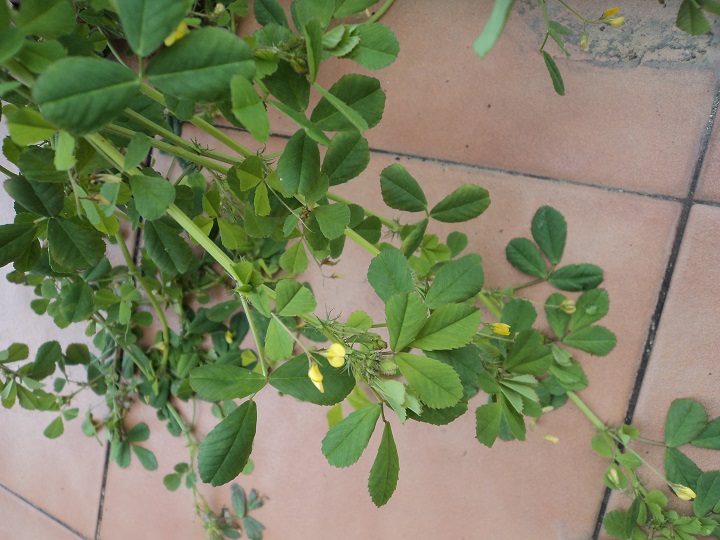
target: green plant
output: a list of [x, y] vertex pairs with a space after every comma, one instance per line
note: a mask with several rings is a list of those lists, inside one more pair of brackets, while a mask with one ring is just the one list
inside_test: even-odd
[[[209, 536], [261, 538], [263, 527], [246, 512], [263, 504], [256, 492], [233, 487], [232, 510], [213, 511], [197, 489], [197, 478], [218, 487], [253, 469], [250, 457], [257, 424], [256, 394], [268, 386], [298, 399], [330, 408], [322, 451], [331, 465], [344, 468], [359, 460], [381, 418], [383, 435], [367, 485], [373, 502], [380, 507], [393, 495], [399, 476], [399, 456], [387, 416], [444, 426], [468, 411], [471, 399], [483, 391], [487, 403], [475, 407], [478, 441], [490, 447], [498, 440], [525, 439], [525, 417], [536, 418], [572, 400], [608, 442], [603, 454], [619, 463], [606, 475], [619, 489], [628, 477], [635, 501], [627, 519], [638, 523], [648, 498], [623, 449], [636, 432], [604, 426], [575, 393], [587, 385], [586, 375], [568, 347], [603, 357], [615, 347], [615, 334], [598, 324], [610, 307], [601, 269], [593, 264], [560, 265], [568, 230], [563, 215], [546, 205], [532, 219], [531, 238], [516, 238], [507, 245], [508, 262], [532, 278], [529, 282], [499, 290], [485, 288], [481, 257], [465, 251], [469, 239], [457, 231], [440, 241], [430, 223], [459, 223], [478, 218], [491, 203], [487, 190], [468, 183], [431, 206], [417, 180], [399, 163], [385, 168], [380, 177], [382, 199], [389, 208], [406, 212], [409, 222], [396, 222], [333, 193], [330, 188], [357, 178], [369, 164], [370, 151], [363, 133], [381, 121], [386, 97], [377, 78], [347, 74], [326, 90], [315, 80], [325, 57], [347, 58], [371, 70], [392, 63], [400, 48], [392, 30], [376, 21], [393, 2], [385, 1], [373, 15], [362, 15], [373, 0], [294, 0], [289, 16], [275, 0], [256, 0], [253, 15], [262, 28], [242, 38], [235, 35], [236, 18], [250, 15], [246, 1], [194, 2], [187, 0], [25, 0], [17, 12], [0, 3], [0, 91], [9, 132], [2, 151], [20, 172], [6, 171], [5, 189], [15, 201], [15, 222], [0, 226], [0, 266], [12, 264], [11, 282], [35, 287], [34, 312], [50, 315], [59, 327], [85, 322], [96, 351], [83, 344], [44, 343], [29, 362], [30, 348], [18, 342], [0, 353], [0, 391], [3, 405], [58, 412], [44, 433], [56, 438], [80, 412], [73, 399], [85, 389], [104, 396], [110, 412], [101, 418], [87, 410], [82, 428], [90, 437], [105, 432], [115, 464], [127, 468], [134, 454], [146, 469], [157, 469], [156, 457], [141, 444], [150, 436], [147, 424], [125, 425], [135, 395], [154, 409], [173, 434], [184, 438], [190, 455], [163, 478], [167, 489], [190, 488]], [[318, 316], [313, 291], [297, 279], [315, 260], [321, 267], [340, 257], [348, 239], [374, 255], [366, 277], [386, 308], [383, 321], [356, 310], [347, 317]], [[269, 105], [299, 125], [281, 153], [272, 154], [242, 146], [213, 124], [217, 118], [246, 130], [261, 144], [270, 138]], [[178, 402], [211, 401], [219, 422], [201, 442], [178, 408]], [[545, 335], [534, 327], [538, 314], [534, 304], [516, 296], [524, 288], [546, 282], [559, 290], [542, 305], [554, 335]], [[669, 479], [704, 494], [698, 518], [702, 531], [712, 531], [720, 493], [694, 486], [666, 470]], [[183, 123], [190, 123], [233, 151], [229, 155], [183, 138]], [[163, 177], [146, 158], [152, 149], [171, 155], [183, 171], [175, 177]], [[120, 223], [143, 232], [144, 246], [127, 247]], [[107, 243], [115, 245], [124, 262], [114, 266], [106, 256]], [[231, 299], [210, 306], [213, 289], [229, 291]], [[344, 418], [340, 403], [347, 400], [355, 411]], [[718, 447], [712, 422], [708, 445]], [[310, 93], [321, 98], [309, 114]], [[161, 329], [144, 342], [152, 323]]]

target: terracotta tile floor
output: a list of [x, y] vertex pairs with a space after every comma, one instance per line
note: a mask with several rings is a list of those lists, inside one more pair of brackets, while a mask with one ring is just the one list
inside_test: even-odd
[[[431, 204], [460, 184], [469, 182], [488, 188], [493, 202], [486, 214], [464, 229], [470, 237], [470, 249], [483, 255], [487, 284], [502, 285], [524, 281], [504, 260], [504, 247], [511, 238], [527, 234], [535, 209], [548, 203], [566, 215], [570, 231], [564, 262], [591, 262], [602, 266], [612, 305], [605, 324], [618, 335], [618, 347], [606, 358], [581, 357], [591, 385], [581, 394], [603, 420], [618, 423], [628, 416], [649, 437], [660, 437], [666, 409], [675, 397], [692, 397], [702, 402], [712, 417], [720, 414], [717, 321], [720, 274], [720, 126], [714, 126], [717, 72], [713, 54], [714, 38], [701, 38], [710, 60], [705, 61], [689, 37], [663, 34], [661, 46], [639, 50], [645, 28], [671, 30], [671, 14], [642, 5], [628, 7], [628, 24], [616, 38], [595, 34], [599, 51], [585, 55], [575, 46], [571, 60], [557, 59], [568, 89], [564, 99], [555, 95], [536, 50], [541, 13], [524, 3], [522, 15], [514, 14], [497, 49], [482, 61], [473, 56], [470, 45], [489, 13], [489, 2], [415, 0], [397, 3], [384, 19], [397, 33], [403, 51], [395, 65], [377, 74], [389, 96], [384, 121], [367, 135], [375, 152], [367, 172], [336, 192], [380, 211], [378, 174], [387, 164], [401, 162], [423, 185]], [[571, 404], [541, 419], [524, 443], [499, 443], [492, 451], [476, 443], [472, 415], [440, 429], [418, 424], [393, 424], [401, 459], [400, 484], [391, 502], [378, 511], [367, 497], [367, 477], [373, 457], [369, 450], [353, 468], [339, 470], [328, 466], [319, 448], [327, 427], [322, 411], [268, 391], [257, 399], [260, 418], [253, 456], [257, 470], [237, 481], [271, 497], [255, 516], [267, 526], [266, 539], [497, 539], [584, 540], [604, 538], [597, 525], [605, 510], [625, 505], [621, 497], [608, 497], [600, 476], [607, 463], [590, 450], [591, 427]], [[41, 433], [51, 418], [14, 409], [0, 411], [0, 540], [87, 538], [107, 540], [131, 538], [202, 539], [201, 521], [193, 516], [190, 491], [166, 492], [161, 478], [186, 456], [182, 441], [171, 436], [149, 409], [139, 406], [128, 423], [147, 421], [153, 433], [146, 446], [157, 453], [159, 471], [148, 473], [135, 462], [127, 471], [105, 463], [105, 449], [82, 435], [76, 420], [59, 440], [45, 440]], [[322, 309], [364, 309], [373, 314], [383, 310], [364, 279], [369, 256], [351, 245], [335, 271], [345, 277], [335, 280], [308, 274]], [[84, 340], [83, 327], [68, 335], [29, 311], [30, 292], [0, 280], [0, 298], [6, 314], [0, 318], [0, 348], [21, 337], [33, 347], [48, 339]], [[328, 86], [349, 67], [339, 63], [322, 68], [320, 83]], [[228, 488], [206, 489], [207, 499], [217, 507], [230, 501]], [[215, 421], [203, 405], [197, 415], [200, 433], [208, 432]], [[0, 190], [0, 216], [5, 224], [12, 216], [9, 198]], [[276, 133], [287, 136], [295, 129], [278, 119]], [[678, 59], [678, 44], [698, 57]], [[548, 290], [531, 291], [530, 299], [544, 301]], [[714, 469], [707, 454], [697, 453], [697, 461]], [[268, 143], [269, 152], [285, 143], [279, 136]], [[244, 132], [228, 131], [248, 145], [252, 143]], [[660, 455], [644, 448], [652, 462], [660, 464]], [[443, 237], [451, 228], [437, 227], [432, 230]], [[586, 0], [577, 4], [587, 12], [593, 4]], [[560, 443], [552, 444], [542, 436], [555, 435]], [[378, 445], [377, 432], [368, 448]]]

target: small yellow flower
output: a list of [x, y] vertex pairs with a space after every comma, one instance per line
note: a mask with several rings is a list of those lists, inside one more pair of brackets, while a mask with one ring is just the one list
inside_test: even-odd
[[176, 29], [164, 40], [164, 44], [168, 47], [172, 45], [176, 42], [184, 37], [189, 33], [189, 29], [186, 23], [183, 21], [178, 24]]
[[583, 32], [580, 43], [580, 46], [582, 50], [587, 51], [589, 50], [589, 47], [587, 35], [585, 32]]
[[601, 19], [606, 19], [613, 16], [614, 15], [619, 12], [620, 8], [618, 7], [608, 8], [601, 16]]
[[618, 17], [611, 19], [610, 19], [606, 22], [610, 25], [614, 27], [618, 27], [623, 24], [625, 20], [625, 16], [620, 16], [622, 17]]
[[504, 323], [492, 323], [489, 325], [493, 333], [500, 335], [506, 336], [510, 336], [510, 326]]
[[559, 442], [559, 438], [552, 435], [546, 435], [545, 434], [544, 439], [554, 444], [556, 444]]
[[319, 369], [317, 364], [313, 363], [309, 369], [308, 376], [313, 383], [320, 392], [324, 394], [324, 387], [322, 382], [323, 380], [323, 376]]
[[229, 330], [227, 330], [225, 334], [225, 339], [228, 344], [232, 344], [233, 340], [233, 335], [231, 331]]
[[335, 368], [341, 368], [345, 363], [346, 349], [342, 344], [338, 343], [333, 343], [324, 354], [331, 366]]
[[678, 498], [685, 501], [690, 501], [696, 498], [696, 493], [690, 488], [686, 486], [679, 484], [670, 483], [669, 485], [675, 493]]
[[567, 314], [571, 314], [575, 313], [576, 309], [576, 305], [575, 301], [568, 299], [566, 299], [561, 302], [560, 306], [560, 310]]

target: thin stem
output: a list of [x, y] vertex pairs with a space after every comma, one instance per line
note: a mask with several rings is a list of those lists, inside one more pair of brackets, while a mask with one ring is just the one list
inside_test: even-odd
[[371, 23], [376, 22], [391, 8], [395, 0], [387, 0], [372, 16], [368, 18], [367, 22]]
[[637, 437], [635, 440], [642, 443], [654, 445], [659, 446], [666, 447], [668, 446], [664, 443], [644, 438], [645, 437]]
[[128, 268], [128, 273], [136, 279], [147, 296], [160, 321], [162, 327], [163, 345], [160, 372], [164, 373], [167, 365], [169, 354], [170, 344], [169, 327], [164, 312], [153, 292], [147, 284], [140, 272], [138, 272], [124, 239], [121, 233], [116, 233], [115, 236]]
[[[377, 217], [386, 227], [394, 232], [398, 233], [401, 227], [398, 223], [394, 221], [382, 216], [363, 207], [364, 215], [371, 217]], [[354, 204], [352, 200], [347, 199], [335, 194], [327, 193], [326, 197], [330, 200], [348, 205], [350, 204]]]
[[10, 177], [19, 177], [19, 175], [18, 174], [11, 171], [0, 164], [0, 172], [1, 172], [7, 176]]
[[527, 283], [511, 287], [508, 287], [508, 289], [515, 291], [513, 292], [529, 287], [545, 282], [548, 278], [538, 278], [538, 279], [531, 281]]
[[493, 303], [491, 299], [487, 297], [485, 293], [481, 291], [477, 296], [479, 299], [498, 320], [501, 318], [501, 311], [495, 303]]
[[590, 20], [584, 17], [562, 0], [557, 1], [577, 17], [581, 20], [587, 24], [597, 25], [602, 23], [602, 21]]
[[585, 415], [597, 430], [602, 431], [607, 431], [607, 427], [593, 412], [575, 392], [571, 391], [566, 391], [569, 398]]
[[374, 256], [380, 255], [379, 249], [365, 239], [356, 232], [350, 228], [346, 227], [343, 233], [349, 238], [365, 249]]
[[302, 348], [306, 355], [311, 355], [311, 352], [307, 348], [297, 337], [282, 321], [278, 315], [274, 313], [271, 313], [271, 317], [276, 320], [278, 324], [282, 327], [295, 343], [299, 345]]

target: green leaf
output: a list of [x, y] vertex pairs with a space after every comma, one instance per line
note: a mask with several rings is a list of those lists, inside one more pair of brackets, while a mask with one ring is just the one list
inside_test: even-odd
[[403, 240], [401, 246], [401, 251], [406, 258], [410, 258], [422, 244], [429, 222], [428, 218], [425, 218], [413, 226], [411, 231]]
[[[384, 109], [386, 97], [377, 79], [357, 74], [342, 76], [329, 90], [331, 94], [358, 114], [366, 123], [369, 129], [373, 127], [381, 120]], [[356, 129], [352, 123], [329, 102], [326, 98], [322, 98], [311, 114], [310, 120], [324, 131], [340, 131]]]
[[165, 93], [196, 102], [209, 102], [227, 100], [230, 95], [230, 83], [234, 76], [241, 75], [249, 79], [254, 75], [255, 67], [252, 48], [242, 39], [226, 30], [215, 27], [204, 27], [189, 34], [171, 47], [161, 50], [148, 65], [146, 72], [149, 82]]
[[703, 10], [707, 11], [716, 15], [720, 15], [720, 2], [717, 0], [697, 0]]
[[255, 191], [253, 203], [254, 208], [255, 212], [258, 216], [266, 216], [270, 213], [271, 209], [268, 192], [268, 189], [265, 183], [260, 183], [257, 187]]
[[263, 540], [262, 531], [265, 530], [265, 526], [261, 523], [251, 516], [245, 516], [242, 520], [243, 528], [249, 539], [250, 540]]
[[369, 441], [381, 412], [381, 406], [377, 404], [372, 404], [353, 412], [329, 430], [322, 442], [322, 451], [330, 465], [342, 468], [354, 464], [361, 456]]
[[267, 142], [270, 131], [270, 126], [267, 111], [260, 97], [255, 90], [252, 83], [243, 75], [235, 75], [230, 82], [232, 105], [232, 111], [236, 118], [241, 122], [254, 138], [260, 142]]
[[42, 344], [37, 351], [30, 375], [34, 379], [39, 381], [53, 374], [57, 365], [62, 359], [62, 352], [60, 344], [56, 341], [49, 341]]
[[326, 358], [318, 354], [312, 356], [318, 364], [323, 377], [324, 393], [319, 392], [308, 377], [308, 357], [303, 354], [292, 359], [271, 372], [269, 379], [269, 383], [280, 392], [290, 395], [300, 400], [320, 405], [334, 405], [344, 400], [355, 386], [355, 378], [346, 370], [334, 368], [329, 364]]
[[554, 89], [558, 95], [565, 96], [565, 91], [564, 82], [561, 74], [554, 60], [549, 53], [543, 50], [542, 52], [544, 61], [547, 69], [550, 75], [553, 85]]
[[484, 283], [484, 276], [481, 257], [476, 254], [469, 254], [459, 259], [444, 264], [438, 272], [426, 295], [425, 302], [430, 309], [434, 309], [448, 303], [461, 302], [472, 298], [481, 291]]
[[150, 432], [149, 428], [146, 423], [142, 422], [135, 425], [129, 430], [126, 435], [126, 440], [131, 443], [143, 442], [147, 440], [150, 436]]
[[[6, 122], [12, 141], [21, 146], [26, 146], [46, 140], [53, 136], [58, 129], [44, 118], [36, 110], [22, 108], [11, 111], [6, 114]], [[24, 43], [24, 36], [21, 36]]]
[[302, 30], [302, 34], [305, 39], [307, 54], [307, 65], [310, 82], [314, 84], [322, 59], [322, 33], [323, 31], [321, 23], [318, 18], [313, 17], [304, 24]]
[[473, 50], [480, 58], [484, 58], [487, 53], [491, 51], [502, 32], [509, 16], [515, 0], [495, 0], [495, 4], [488, 20], [485, 26], [473, 45]]
[[664, 461], [666, 477], [668, 481], [689, 487], [697, 492], [697, 484], [702, 472], [700, 468], [689, 458], [686, 455], [675, 448], [667, 447], [665, 453], [665, 457]]
[[51, 439], [55, 439], [61, 436], [64, 432], [64, 425], [62, 417], [58, 416], [47, 426], [43, 433], [45, 437]]
[[70, 0], [24, 0], [15, 18], [15, 25], [27, 34], [40, 36], [47, 39], [61, 36], [71, 33], [75, 27], [75, 11]]
[[565, 335], [571, 316], [560, 309], [560, 306], [566, 297], [559, 293], [553, 293], [546, 301], [544, 308], [548, 321], [553, 331], [558, 338], [562, 339]]
[[675, 447], [680, 446], [689, 442], [701, 434], [707, 425], [707, 414], [704, 407], [699, 403], [691, 399], [676, 399], [672, 403], [668, 411], [665, 423], [665, 443], [671, 447]]
[[175, 189], [173, 185], [163, 178], [137, 175], [132, 175], [129, 180], [136, 208], [139, 214], [146, 220], [154, 220], [163, 216], [169, 207], [175, 200]]
[[382, 251], [372, 260], [368, 269], [368, 281], [381, 299], [386, 303], [394, 294], [413, 292], [414, 288], [409, 266], [407, 261], [400, 251], [393, 248], [389, 248]]
[[511, 333], [515, 333], [519, 331], [531, 328], [537, 317], [537, 313], [531, 302], [524, 299], [516, 298], [506, 303], [503, 309], [500, 322], [511, 326]]
[[321, 178], [320, 163], [320, 155], [318, 145], [305, 131], [301, 130], [294, 134], [288, 142], [278, 162], [277, 168], [283, 187], [291, 194], [299, 193], [304, 195], [310, 193], [317, 188]]
[[390, 339], [390, 348], [396, 352], [402, 351], [407, 345], [411, 343], [425, 322], [427, 315], [427, 309], [420, 297], [415, 293], [401, 293], [391, 297], [387, 302], [385, 311], [388, 331]]
[[423, 403], [434, 409], [441, 409], [455, 405], [462, 398], [463, 392], [460, 378], [453, 368], [429, 357], [405, 353], [398, 353], [395, 357], [395, 362], [408, 383]]
[[55, 150], [54, 165], [57, 170], [66, 171], [74, 167], [76, 163], [75, 156], [75, 146], [76, 142], [74, 137], [66, 131], [60, 131], [58, 134]]
[[313, 86], [343, 117], [355, 128], [361, 133], [368, 129], [367, 123], [361, 115], [341, 100], [315, 82]]
[[340, 18], [347, 17], [361, 12], [375, 4], [378, 0], [335, 0], [335, 7], [334, 18]]
[[287, 359], [292, 357], [294, 343], [291, 337], [285, 329], [277, 319], [272, 318], [266, 331], [265, 342], [265, 353], [270, 360], [278, 361]]
[[308, 259], [304, 245], [302, 242], [297, 242], [285, 251], [279, 260], [280, 267], [286, 271], [295, 274], [303, 273], [308, 267]]
[[603, 280], [603, 273], [601, 269], [595, 265], [589, 264], [570, 264], [562, 267], [552, 272], [548, 279], [550, 284], [559, 289], [567, 291], [582, 291], [592, 289], [598, 286]]
[[509, 242], [506, 248], [506, 257], [509, 263], [522, 272], [539, 278], [543, 278], [547, 276], [547, 270], [541, 254], [535, 245], [529, 240], [525, 238], [515, 238]]
[[603, 326], [596, 325], [586, 327], [566, 335], [561, 341], [570, 347], [582, 350], [596, 356], [604, 356], [610, 353], [616, 345], [617, 339], [614, 333]]
[[132, 445], [132, 449], [135, 454], [138, 458], [142, 465], [146, 470], [151, 471], [157, 470], [158, 466], [157, 460], [153, 452], [145, 448], [136, 445]]
[[502, 408], [500, 403], [490, 403], [485, 405], [481, 406], [476, 409], [476, 437], [479, 442], [490, 448], [492, 447], [499, 434], [502, 417]]
[[439, 221], [447, 223], [455, 223], [468, 221], [477, 217], [483, 213], [488, 207], [490, 203], [490, 199], [488, 191], [478, 186], [470, 184], [465, 184], [451, 193], [434, 206], [430, 212], [430, 216]]
[[65, 48], [59, 40], [53, 39], [41, 41], [24, 41], [23, 46], [16, 58], [28, 69], [32, 72], [38, 74], [51, 64], [67, 55]]
[[317, 305], [314, 295], [308, 288], [295, 281], [286, 279], [278, 282], [276, 288], [276, 308], [278, 315], [286, 317], [305, 315], [315, 310]]
[[398, 41], [391, 29], [382, 24], [376, 23], [366, 23], [358, 25], [355, 29], [355, 33], [360, 39], [359, 45], [352, 50], [348, 57], [359, 64], [369, 69], [375, 70], [385, 68], [394, 62], [399, 52], [400, 48]]
[[82, 57], [67, 57], [52, 63], [38, 78], [33, 88], [33, 98], [39, 104], [41, 111], [46, 118], [74, 135], [79, 136], [97, 131], [120, 115], [138, 93], [140, 81], [135, 73], [123, 65], [98, 58]]
[[202, 481], [215, 486], [222, 485], [232, 480], [241, 473], [247, 462], [251, 453], [254, 437], [256, 432], [257, 414], [257, 408], [254, 401], [248, 400], [238, 407], [208, 433], [199, 447], [198, 468]]
[[309, 103], [310, 85], [306, 77], [296, 72], [288, 62], [280, 61], [276, 71], [268, 77], [263, 78], [263, 83], [273, 96], [277, 98], [285, 105], [298, 112], [305, 111]]
[[398, 482], [400, 466], [397, 448], [392, 434], [391, 425], [386, 421], [378, 452], [370, 472], [368, 488], [373, 503], [378, 507], [382, 506], [388, 502], [395, 490]]
[[343, 235], [345, 228], [350, 224], [350, 211], [347, 205], [337, 203], [318, 206], [313, 212], [322, 233], [324, 237], [330, 240], [337, 238]]
[[383, 200], [389, 207], [399, 210], [411, 212], [424, 212], [427, 208], [427, 201], [423, 191], [419, 184], [401, 164], [393, 164], [382, 171], [380, 179], [381, 189]]
[[360, 175], [369, 165], [370, 157], [368, 141], [357, 131], [339, 132], [332, 140], [322, 163], [322, 172], [328, 176], [331, 186], [340, 185]]
[[4, 266], [20, 258], [31, 246], [35, 241], [37, 233], [37, 226], [33, 223], [18, 223], [14, 224], [0, 225], [0, 267]]
[[173, 473], [165, 475], [163, 479], [163, 483], [168, 491], [176, 491], [180, 487], [182, 480], [182, 475]]
[[691, 444], [696, 447], [720, 450], [720, 418], [716, 418], [707, 424], [704, 430], [696, 438], [691, 441]]
[[92, 288], [88, 283], [81, 281], [82, 282], [72, 283], [62, 288], [62, 294], [59, 312], [68, 322], [80, 322], [90, 317], [93, 312], [93, 293]]
[[21, 152], [19, 159], [19, 167], [22, 173], [31, 181], [45, 183], [65, 183], [68, 179], [68, 174], [64, 171], [58, 171], [54, 165], [55, 153], [51, 148], [32, 146]]
[[265, 386], [265, 380], [262, 375], [236, 365], [228, 364], [209, 364], [193, 369], [190, 373], [190, 387], [204, 399], [211, 401], [218, 401], [244, 398], [257, 392]]
[[128, 43], [137, 56], [147, 57], [159, 47], [165, 38], [175, 31], [178, 25], [183, 19], [191, 7], [192, 1], [188, 0], [123, 0], [114, 3]]
[[82, 270], [98, 264], [105, 253], [105, 244], [97, 231], [86, 226], [77, 219], [51, 218], [48, 223], [48, 234], [49, 252], [51, 260], [57, 262], [61, 268], [69, 270]]
[[712, 511], [716, 512], [720, 511], [720, 471], [704, 472], [698, 479], [696, 497], [693, 503], [693, 508], [695, 515], [701, 517]]
[[325, 135], [321, 129], [312, 122], [302, 113], [298, 112], [282, 103], [276, 102], [272, 100], [267, 100], [268, 104], [274, 107], [284, 114], [303, 129], [307, 135], [317, 142], [324, 145], [330, 145], [330, 139]]
[[627, 540], [627, 535], [625, 534], [626, 514], [625, 512], [619, 510], [615, 510], [607, 513], [603, 518], [603, 526], [608, 535], [621, 540]]
[[52, 217], [56, 215], [63, 209], [65, 198], [63, 185], [55, 183], [43, 183], [31, 182], [22, 177], [13, 177], [4, 182], [4, 188], [9, 195], [23, 207], [32, 212], [41, 216]]
[[571, 317], [569, 328], [571, 332], [581, 329], [601, 319], [607, 314], [609, 307], [609, 298], [606, 290], [602, 289], [592, 289], [583, 293], [578, 300], [576, 304], [576, 310]]
[[[452, 350], [440, 351], [427, 351], [427, 356], [440, 361], [448, 365], [454, 369], [459, 376], [462, 384], [466, 387], [478, 387], [482, 376], [487, 374], [482, 365], [479, 348], [471, 344], [461, 348]], [[487, 386], [482, 390], [487, 391]]]
[[471, 306], [460, 304], [447, 304], [438, 308], [431, 314], [413, 342], [411, 346], [426, 350], [443, 350], [459, 348], [470, 342], [477, 332], [481, 317], [481, 311]]
[[176, 229], [167, 224], [162, 220], [153, 220], [145, 223], [144, 238], [147, 251], [153, 261], [162, 271], [172, 275], [180, 274], [186, 272], [194, 258], [189, 245], [178, 233]]
[[536, 329], [527, 329], [518, 333], [508, 352], [504, 365], [505, 369], [517, 373], [540, 375], [546, 372], [552, 362], [552, 354], [548, 347], [543, 344], [543, 337]]
[[352, 229], [370, 243], [375, 244], [379, 242], [382, 232], [382, 224], [377, 216], [370, 216], [366, 218], [359, 224]]
[[241, 486], [237, 484], [233, 484], [231, 487], [232, 494], [231, 499], [233, 510], [237, 516], [241, 518], [246, 516], [247, 511], [247, 502], [246, 495], [244, 490]]
[[704, 34], [710, 31], [710, 25], [702, 10], [694, 0], [683, 0], [680, 6], [676, 20], [676, 24], [678, 28], [692, 35], [699, 35]]
[[275, 24], [286, 27], [289, 27], [289, 23], [281, 5], [275, 0], [254, 0], [254, 14], [257, 22], [263, 26], [270, 24]]
[[543, 206], [535, 214], [532, 223], [531, 230], [533, 238], [537, 244], [551, 263], [555, 264], [559, 263], [563, 253], [565, 245], [567, 233], [567, 224], [562, 214], [550, 206]]
[[456, 231], [454, 231], [449, 234], [447, 238], [446, 243], [451, 252], [451, 257], [456, 257], [460, 253], [467, 247], [468, 243], [468, 238], [466, 234]]
[[503, 414], [503, 417], [512, 436], [521, 441], [524, 441], [526, 437], [526, 427], [524, 421], [523, 416], [514, 409], [505, 396], [501, 394], [499, 398]]

